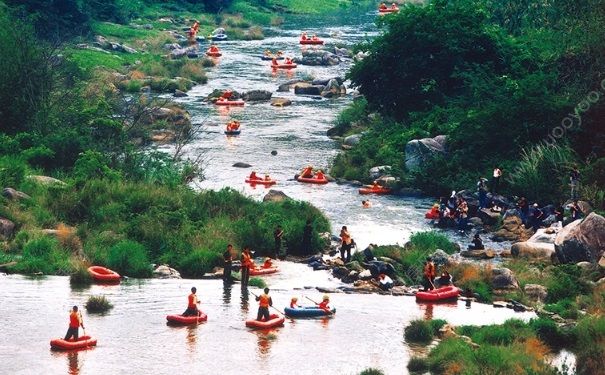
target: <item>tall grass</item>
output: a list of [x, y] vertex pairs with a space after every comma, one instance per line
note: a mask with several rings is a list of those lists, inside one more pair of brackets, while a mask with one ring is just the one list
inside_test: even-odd
[[85, 305], [85, 307], [89, 313], [103, 313], [109, 311], [113, 306], [109, 300], [103, 295], [97, 296], [93, 296], [95, 295], [89, 297]]

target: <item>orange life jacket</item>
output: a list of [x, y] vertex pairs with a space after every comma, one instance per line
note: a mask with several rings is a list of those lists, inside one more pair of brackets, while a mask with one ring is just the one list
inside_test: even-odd
[[427, 277], [434, 277], [435, 275], [435, 267], [433, 263], [431, 262], [430, 262], [426, 264], [424, 268], [424, 276]]
[[194, 309], [197, 307], [196, 304], [196, 295], [192, 293], [188, 296], [188, 308]]
[[252, 268], [253, 266], [253, 262], [250, 256], [250, 255], [245, 252], [243, 252], [242, 255], [242, 265], [243, 267]]
[[69, 326], [72, 328], [77, 328], [80, 326], [80, 322], [79, 313], [77, 312], [73, 312], [73, 310], [70, 314], [70, 322]]
[[320, 309], [327, 310], [329, 310], [329, 301], [323, 301], [318, 305]]
[[268, 295], [264, 294], [261, 294], [259, 298], [259, 306], [268, 308], [269, 306], [270, 298]]

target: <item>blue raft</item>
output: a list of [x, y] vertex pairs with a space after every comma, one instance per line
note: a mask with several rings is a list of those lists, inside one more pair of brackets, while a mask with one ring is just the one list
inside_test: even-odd
[[324, 310], [314, 306], [308, 306], [310, 307], [293, 308], [287, 307], [284, 309], [285, 315], [291, 318], [304, 318], [315, 317], [330, 316], [335, 314], [336, 310], [334, 307], [331, 311], [331, 313], [324, 311]]
[[241, 131], [242, 130], [237, 130], [233, 131], [224, 131], [224, 134], [228, 136], [233, 136], [240, 135]]

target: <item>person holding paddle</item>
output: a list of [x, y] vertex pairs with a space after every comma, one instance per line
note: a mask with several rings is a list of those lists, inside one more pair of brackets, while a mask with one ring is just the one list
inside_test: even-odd
[[435, 289], [434, 282], [434, 281], [436, 274], [435, 264], [433, 262], [431, 257], [428, 257], [424, 267], [425, 289], [425, 291]]
[[188, 306], [184, 313], [181, 315], [185, 317], [192, 316], [199, 316], [201, 315], [201, 311], [199, 310], [197, 306], [200, 302], [198, 298], [197, 299], [196, 291], [197, 291], [196, 287], [192, 287], [191, 289], [191, 293], [188, 297]]
[[323, 310], [331, 313], [331, 309], [329, 305], [330, 301], [330, 299], [328, 295], [324, 295], [322, 299], [322, 302], [318, 304], [318, 307]]
[[259, 301], [259, 305], [257, 317], [257, 321], [268, 321], [270, 318], [269, 307], [272, 306], [272, 300], [269, 294], [269, 288], [264, 288], [264, 293], [259, 296], [256, 296], [256, 301]]
[[68, 340], [73, 337], [74, 341], [78, 341], [79, 335], [79, 327], [81, 326], [84, 331], [83, 321], [81, 314], [78, 310], [78, 306], [74, 306], [70, 312], [69, 319], [69, 327], [66, 334], [64, 340]]

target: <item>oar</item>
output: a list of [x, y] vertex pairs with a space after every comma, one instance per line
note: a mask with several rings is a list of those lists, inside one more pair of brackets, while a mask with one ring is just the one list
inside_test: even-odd
[[[306, 298], [312, 302], [317, 305], [318, 305], [320, 304], [310, 298], [306, 296], [304, 297]], [[330, 316], [331, 315], [334, 313], [330, 310], [326, 310], [322, 309], [322, 310], [327, 312]]]
[[[273, 306], [271, 305], [269, 305], [269, 307], [274, 309], [275, 311], [281, 315], [285, 315], [282, 312]], [[256, 298], [258, 298], [260, 297], [252, 292], [249, 292]]]
[[82, 326], [83, 332], [83, 336], [86, 336], [86, 331], [83, 324], [83, 318], [81, 312], [78, 312], [80, 320], [80, 325]]

